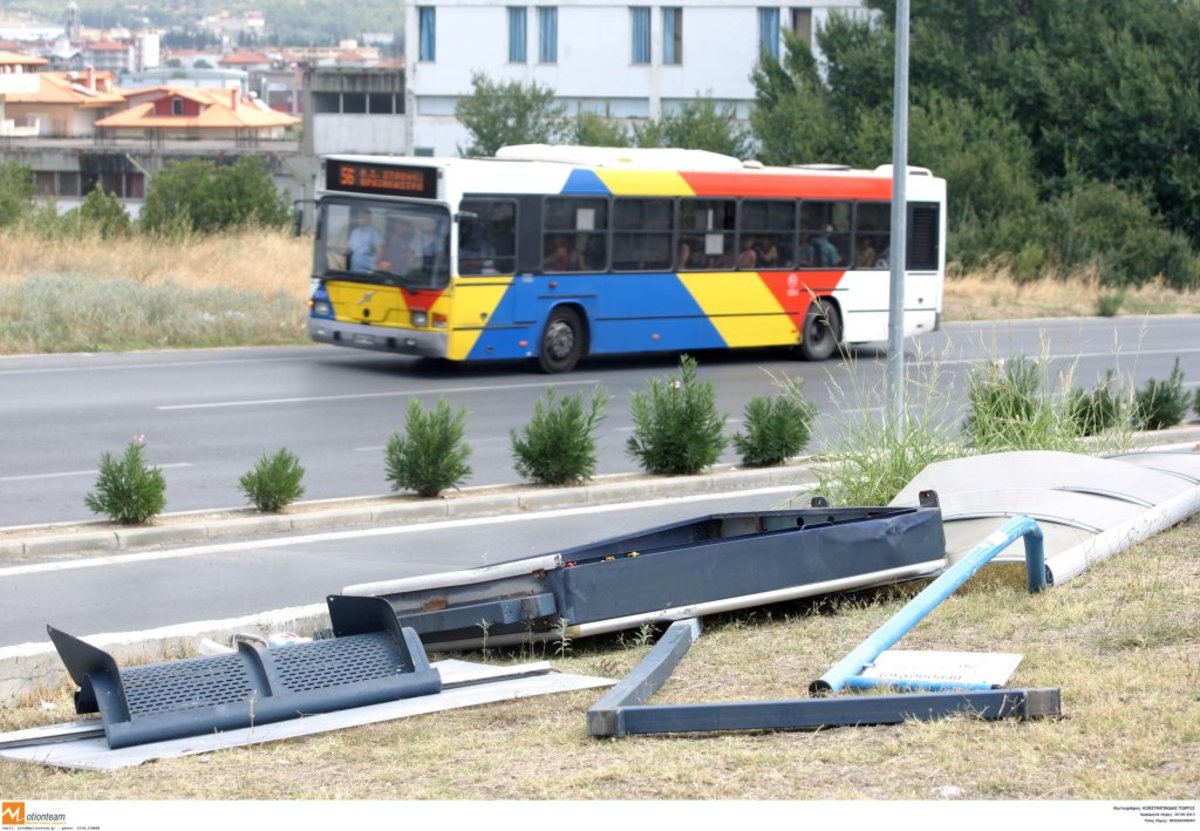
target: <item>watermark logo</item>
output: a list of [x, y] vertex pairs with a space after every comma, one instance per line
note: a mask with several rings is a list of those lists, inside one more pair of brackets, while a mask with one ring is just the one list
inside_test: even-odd
[[3, 826], [19, 826], [25, 824], [25, 802], [15, 802], [4, 801], [0, 810], [1, 821]]

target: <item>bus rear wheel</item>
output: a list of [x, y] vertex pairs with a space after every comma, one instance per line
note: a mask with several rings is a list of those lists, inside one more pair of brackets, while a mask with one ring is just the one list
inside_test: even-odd
[[815, 298], [810, 304], [805, 320], [799, 343], [799, 352], [804, 359], [812, 361], [828, 360], [836, 351], [841, 338], [841, 322], [837, 307], [825, 298]]
[[548, 319], [542, 334], [537, 361], [540, 369], [544, 372], [553, 374], [567, 372], [573, 369], [583, 353], [583, 326], [578, 314], [570, 308], [561, 308], [553, 311]]

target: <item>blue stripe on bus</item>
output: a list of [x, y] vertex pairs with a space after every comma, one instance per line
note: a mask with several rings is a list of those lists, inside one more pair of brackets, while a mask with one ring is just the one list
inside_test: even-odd
[[573, 169], [566, 180], [561, 193], [568, 194], [597, 195], [607, 196], [611, 194], [609, 189], [593, 170]]
[[[590, 354], [725, 348], [729, 346], [685, 287], [675, 274], [558, 274], [533, 277], [531, 284], [515, 280], [498, 304], [489, 326], [481, 333], [468, 358], [522, 358], [536, 353], [546, 318], [555, 306], [565, 303], [583, 308], [590, 332]], [[518, 318], [534, 319], [528, 326], [519, 326]], [[559, 284], [553, 290], [548, 284], [552, 282]]]

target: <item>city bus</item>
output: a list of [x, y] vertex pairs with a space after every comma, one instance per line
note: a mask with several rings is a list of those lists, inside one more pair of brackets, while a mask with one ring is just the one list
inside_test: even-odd
[[[316, 342], [394, 353], [462, 361], [526, 359], [549, 374], [569, 371], [586, 355], [787, 346], [808, 360], [825, 360], [846, 346], [888, 340], [891, 167], [862, 171], [834, 165], [773, 167], [704, 151], [524, 145], [502, 148], [493, 159], [338, 155], [324, 158], [317, 204], [309, 335]], [[945, 181], [913, 166], [907, 176], [907, 229], [904, 327], [907, 336], [939, 326], [945, 263]]]

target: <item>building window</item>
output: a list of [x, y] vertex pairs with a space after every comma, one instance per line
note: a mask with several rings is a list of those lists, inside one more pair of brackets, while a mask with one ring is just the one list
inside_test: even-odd
[[527, 59], [526, 34], [527, 30], [527, 9], [523, 7], [511, 7], [507, 8], [508, 16], [508, 24], [509, 46], [508, 61], [516, 63], [524, 63]]
[[649, 64], [651, 60], [651, 19], [650, 15], [651, 11], [649, 7], [630, 7], [630, 14], [632, 38], [631, 43], [633, 64]]
[[759, 38], [760, 52], [765, 52], [771, 59], [778, 60], [780, 49], [780, 29], [779, 8], [760, 8], [758, 12], [759, 22]]
[[663, 8], [662, 12], [663, 28], [663, 63], [670, 65], [682, 65], [682, 8]]
[[367, 111], [367, 95], [364, 93], [351, 93], [347, 92], [342, 94], [342, 113], [347, 114], [365, 114]]
[[171, 103], [172, 111], [172, 115], [178, 116], [183, 115], [183, 101], [178, 98], [174, 98]]
[[420, 6], [418, 10], [419, 20], [419, 60], [433, 62], [436, 58], [436, 7]]
[[538, 7], [539, 29], [539, 63], [557, 63], [557, 7]]
[[811, 47], [812, 43], [812, 8], [793, 8], [791, 11], [791, 24], [792, 32], [802, 41]]

